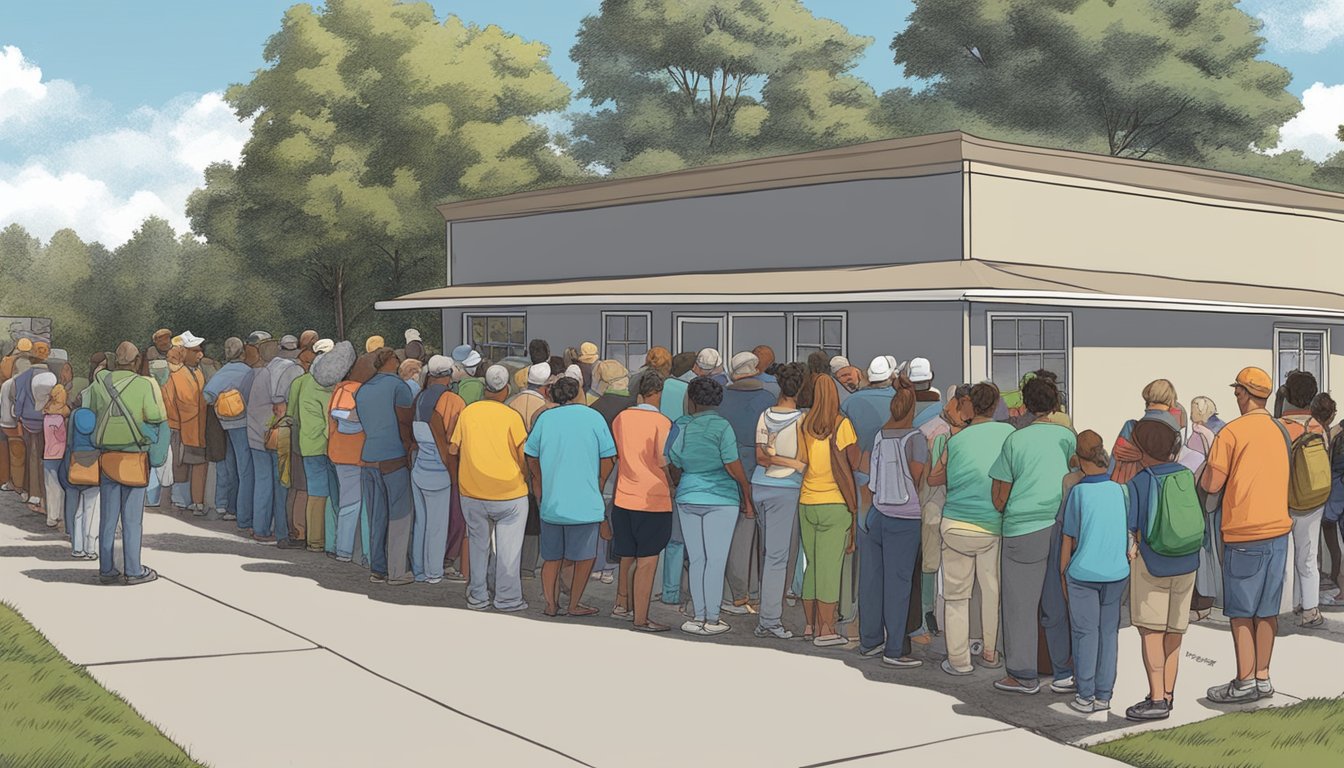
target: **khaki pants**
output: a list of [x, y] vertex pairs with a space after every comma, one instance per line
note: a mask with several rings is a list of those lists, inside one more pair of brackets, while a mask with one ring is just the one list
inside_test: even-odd
[[994, 535], [949, 528], [950, 520], [942, 522], [942, 563], [945, 609], [944, 628], [950, 665], [963, 671], [972, 667], [969, 648], [971, 599], [977, 585], [981, 593], [980, 614], [985, 652], [996, 649], [998, 640], [1001, 538]]
[[10, 481], [14, 488], [21, 493], [27, 493], [26, 451], [21, 427], [5, 428]]

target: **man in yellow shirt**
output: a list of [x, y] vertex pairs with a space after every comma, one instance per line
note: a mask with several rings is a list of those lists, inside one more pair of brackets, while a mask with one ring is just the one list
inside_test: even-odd
[[[461, 505], [466, 524], [469, 561], [472, 565], [468, 585], [468, 608], [485, 611], [492, 603], [497, 610], [511, 612], [528, 608], [522, 594], [520, 570], [521, 553], [528, 508], [527, 466], [523, 451], [528, 432], [519, 413], [504, 403], [509, 391], [509, 373], [503, 366], [493, 365], [485, 372], [483, 397], [462, 409], [449, 440], [449, 467], [453, 483], [460, 489]], [[495, 544], [494, 577], [495, 591], [493, 602], [489, 594], [487, 566], [489, 562], [492, 525]]]

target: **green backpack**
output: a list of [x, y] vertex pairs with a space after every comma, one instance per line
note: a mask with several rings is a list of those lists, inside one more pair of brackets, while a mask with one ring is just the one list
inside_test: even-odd
[[1188, 556], [1199, 551], [1203, 543], [1205, 532], [1205, 518], [1195, 488], [1195, 476], [1187, 468], [1161, 477], [1150, 474], [1149, 499], [1149, 514], [1145, 540], [1156, 554], [1172, 557]]

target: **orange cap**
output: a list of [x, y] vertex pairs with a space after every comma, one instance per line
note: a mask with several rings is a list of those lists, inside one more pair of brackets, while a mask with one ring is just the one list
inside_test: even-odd
[[1268, 398], [1273, 390], [1272, 382], [1268, 373], [1257, 367], [1246, 367], [1239, 372], [1235, 381], [1231, 386], [1242, 386], [1256, 398]]

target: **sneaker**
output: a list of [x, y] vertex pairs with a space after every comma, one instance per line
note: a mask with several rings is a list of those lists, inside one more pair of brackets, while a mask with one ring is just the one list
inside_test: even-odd
[[924, 663], [920, 660], [909, 657], [890, 657], [882, 656], [882, 663], [887, 666], [906, 669], [920, 667]]
[[491, 603], [487, 601], [478, 603], [469, 599], [466, 604], [469, 609], [475, 611], [486, 611], [491, 607]]
[[753, 631], [754, 636], [760, 638], [765, 638], [770, 637], [782, 640], [788, 640], [794, 637], [793, 633], [782, 626], [770, 627], [763, 627], [758, 625]]
[[994, 688], [1001, 691], [1029, 695], [1034, 695], [1040, 691], [1039, 681], [1034, 681], [1029, 684], [1025, 684], [1013, 678], [1009, 677], [994, 682]]
[[156, 571], [147, 567], [143, 567], [143, 571], [140, 576], [132, 578], [124, 578], [123, 582], [127, 585], [136, 585], [151, 582], [158, 578]]
[[1061, 680], [1053, 681], [1049, 686], [1051, 691], [1058, 694], [1076, 693], [1077, 688], [1074, 676], [1070, 676]]
[[1170, 705], [1164, 700], [1154, 701], [1146, 697], [1144, 700], [1128, 708], [1125, 714], [1126, 719], [1139, 722], [1165, 720], [1170, 716]]
[[261, 536], [253, 533], [252, 538], [256, 543], [267, 544], [276, 542], [275, 536]]
[[859, 654], [861, 657], [870, 658], [876, 657], [883, 654], [885, 650], [885, 642], [876, 646], [869, 648], [859, 647]]
[[983, 655], [984, 651], [984, 644], [982, 639], [972, 639], [969, 644], [970, 655], [974, 657]]
[[974, 668], [963, 670], [958, 669], [952, 665], [949, 659], [945, 659], [940, 663], [940, 668], [946, 673], [953, 676], [967, 676], [973, 674]]
[[1252, 703], [1262, 698], [1257, 681], [1234, 681], [1208, 689], [1207, 696], [1210, 702], [1222, 704], [1233, 704]]
[[203, 506], [199, 506], [192, 510], [193, 516], [198, 517], [203, 517], [207, 516], [207, 511]]
[[120, 572], [115, 572], [109, 575], [100, 573], [98, 577], [99, 583], [103, 585], [120, 584], [122, 579]]
[[352, 563], [352, 556], [347, 556], [335, 555], [334, 558], [337, 562], [346, 563]]
[[455, 568], [449, 568], [445, 570], [444, 578], [449, 581], [458, 582], [464, 582], [467, 580], [463, 574]]
[[415, 579], [413, 575], [407, 574], [405, 576], [393, 579], [388, 579], [384, 582], [389, 586], [403, 586], [415, 583]]
[[1085, 699], [1080, 696], [1075, 696], [1075, 698], [1068, 703], [1068, 706], [1075, 711], [1086, 714], [1091, 714], [1094, 710], [1095, 701], [1092, 699]]
[[698, 635], [702, 636], [708, 634], [704, 632], [704, 622], [692, 619], [684, 622], [680, 627], [681, 631], [694, 635]]
[[1325, 621], [1323, 616], [1318, 609], [1314, 608], [1308, 611], [1304, 611], [1299, 622], [1299, 627], [1306, 628], [1318, 628], [1324, 625]]
[[614, 572], [610, 571], [602, 571], [600, 578], [601, 583], [606, 584], [610, 584], [614, 583]]
[[279, 541], [275, 544], [278, 549], [291, 550], [297, 550], [306, 549], [306, 543], [293, 540], [294, 539], [284, 539]]
[[1270, 698], [1274, 696], [1275, 690], [1272, 683], [1269, 679], [1262, 680], [1256, 679], [1256, 685], [1260, 698]]
[[387, 576], [383, 574], [371, 573], [369, 579], [370, 582], [379, 584], [387, 582]]
[[496, 610], [507, 613], [518, 612], [524, 611], [528, 609], [528, 603], [524, 602], [521, 602], [516, 605], [509, 607], [502, 607], [496, 606]]
[[75, 551], [71, 553], [72, 559], [85, 559], [86, 553], [79, 551]]
[[439, 584], [444, 580], [440, 577], [431, 577], [427, 579], [426, 583], [433, 585]]
[[99, 560], [99, 555], [95, 552], [89, 552], [85, 554], [85, 560]]
[[222, 521], [236, 521], [237, 517], [236, 514], [225, 511], [218, 514], [218, 519]]
[[746, 604], [739, 605], [733, 602], [728, 602], [726, 601], [721, 604], [721, 611], [727, 613], [734, 615], [745, 615], [749, 613], [749, 610]]
[[925, 614], [925, 626], [930, 632], [936, 636], [941, 636], [941, 632], [934, 611], [930, 611]]
[[717, 635], [727, 632], [731, 629], [730, 625], [720, 621], [712, 623], [705, 622], [702, 626], [704, 635]]
[[842, 635], [836, 634], [815, 637], [812, 641], [814, 647], [822, 648], [842, 646], [848, 644], [849, 640]]

